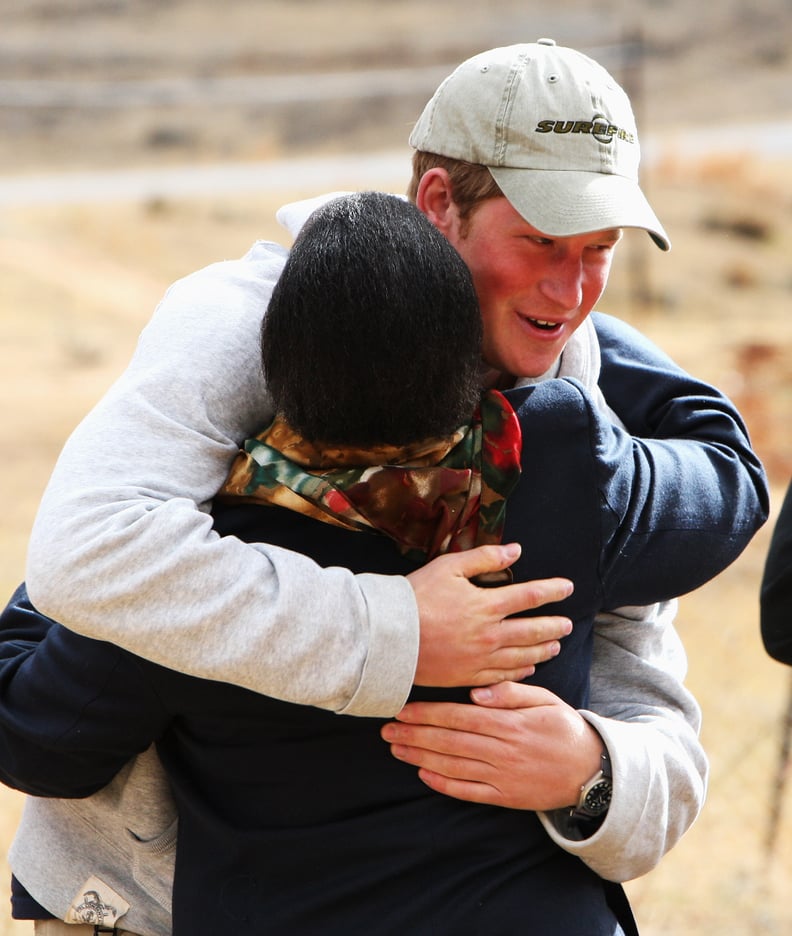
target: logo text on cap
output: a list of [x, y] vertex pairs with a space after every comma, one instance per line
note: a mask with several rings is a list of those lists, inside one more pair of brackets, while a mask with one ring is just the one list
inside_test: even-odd
[[548, 119], [539, 121], [535, 129], [537, 133], [547, 133], [566, 134], [570, 133], [591, 135], [600, 142], [607, 144], [616, 138], [629, 143], [635, 143], [635, 134], [608, 122], [602, 115], [595, 115], [589, 120], [562, 120]]

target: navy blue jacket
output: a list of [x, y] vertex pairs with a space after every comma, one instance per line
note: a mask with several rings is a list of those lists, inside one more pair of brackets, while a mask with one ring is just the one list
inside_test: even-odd
[[[548, 839], [534, 813], [466, 803], [434, 794], [419, 781], [414, 768], [394, 760], [379, 735], [381, 720], [346, 717], [270, 699], [226, 684], [195, 679], [157, 666], [105, 643], [77, 636], [35, 612], [21, 587], [0, 619], [0, 777], [8, 784], [37, 795], [84, 796], [102, 787], [131, 756], [155, 742], [172, 783], [180, 818], [174, 901], [174, 935], [210, 936], [239, 927], [256, 933], [327, 934], [360, 932], [499, 936], [523, 928], [537, 935], [593, 936], [620, 932], [603, 880]], [[508, 392], [523, 424], [522, 478], [508, 505], [506, 538], [523, 544], [516, 579], [563, 575], [575, 581], [575, 594], [556, 608], [576, 623], [558, 658], [541, 665], [529, 681], [547, 687], [577, 708], [587, 704], [593, 618], [599, 610], [668, 599], [701, 585], [735, 559], [767, 515], [764, 477], [731, 404], [714, 391], [667, 366], [649, 344], [645, 350], [658, 376], [646, 383], [647, 366], [621, 365], [621, 386], [607, 396], [631, 401], [621, 418], [648, 433], [687, 438], [683, 444], [635, 440], [611, 426], [574, 381], [552, 381]], [[218, 507], [214, 520], [219, 532], [298, 549], [326, 565], [344, 565], [355, 571], [403, 573], [413, 568], [384, 536], [345, 531], [281, 509], [244, 504]], [[600, 335], [606, 358], [619, 359], [623, 329], [604, 322]], [[467, 701], [466, 690], [421, 690], [412, 697]]]

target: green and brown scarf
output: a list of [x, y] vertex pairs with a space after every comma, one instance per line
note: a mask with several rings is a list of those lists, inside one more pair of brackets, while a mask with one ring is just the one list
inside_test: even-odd
[[471, 423], [460, 428], [450, 437], [404, 447], [356, 448], [316, 445], [303, 439], [284, 421], [277, 417], [264, 432], [246, 441], [219, 496], [281, 506], [351, 530], [375, 530], [390, 536], [406, 556], [422, 562], [442, 553], [465, 550], [481, 544], [501, 542], [506, 501], [520, 474], [521, 434], [518, 419], [505, 397], [497, 391], [486, 392]]

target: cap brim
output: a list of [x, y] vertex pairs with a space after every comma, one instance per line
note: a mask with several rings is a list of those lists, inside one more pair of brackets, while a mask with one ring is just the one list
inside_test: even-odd
[[555, 236], [569, 236], [614, 228], [637, 228], [646, 230], [661, 250], [669, 250], [671, 245], [667, 235], [637, 183], [625, 177], [597, 172], [488, 167], [498, 186], [515, 209], [535, 228], [545, 234]]

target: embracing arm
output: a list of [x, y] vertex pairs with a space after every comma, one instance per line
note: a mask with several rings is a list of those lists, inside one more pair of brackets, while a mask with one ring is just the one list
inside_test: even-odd
[[[752, 454], [745, 438], [731, 428], [735, 424], [690, 398], [678, 410], [686, 415], [674, 421], [671, 438], [637, 438], [612, 422], [585, 387], [570, 377], [507, 391], [522, 424], [524, 450], [530, 454], [532, 467], [542, 463], [566, 515], [574, 512], [581, 527], [600, 531], [588, 566], [597, 570], [603, 590], [601, 607], [611, 609], [624, 605], [652, 604], [686, 593], [714, 578], [739, 556], [766, 516], [766, 489], [761, 468], [756, 461], [758, 475], [751, 479]], [[519, 520], [535, 495], [530, 485], [519, 485], [509, 500], [509, 536], [520, 538]], [[568, 523], [546, 524], [542, 534], [561, 557], [570, 534]], [[526, 562], [514, 567], [519, 577], [533, 574]], [[739, 502], [732, 504], [727, 494], [739, 487]], [[575, 455], [556, 459], [553, 452], [573, 451]], [[673, 392], [674, 382], [669, 382], [666, 393]]]
[[[673, 624], [676, 601], [648, 607], [624, 608], [597, 617], [594, 634], [590, 709], [582, 714], [596, 729], [609, 750], [614, 774], [613, 800], [604, 822], [592, 836], [575, 843], [578, 832], [557, 812], [542, 818], [551, 835], [605, 878], [627, 880], [650, 871], [695, 821], [703, 805], [709, 766], [699, 739], [700, 709], [683, 684], [686, 671], [686, 655]], [[659, 440], [686, 438], [677, 450], [684, 466], [675, 486], [697, 511], [703, 511], [725, 534], [714, 539], [694, 564], [713, 575], [736, 559], [767, 517], [769, 503], [765, 475], [737, 410], [719, 391], [687, 374], [635, 329], [612, 317], [594, 314], [602, 357], [600, 387], [629, 433]], [[672, 448], [655, 448], [662, 458], [673, 458]], [[678, 497], [671, 486], [658, 493]], [[675, 561], [674, 568], [686, 575]]]
[[601, 351], [600, 387], [608, 403], [631, 435], [659, 440], [687, 439], [685, 455], [691, 478], [700, 475], [700, 488], [706, 495], [706, 509], [712, 521], [729, 523], [734, 543], [730, 561], [736, 558], [768, 517], [769, 497], [764, 469], [752, 448], [743, 420], [731, 401], [714, 387], [691, 376], [636, 329], [611, 316], [593, 313], [593, 319]]
[[[614, 776], [613, 798], [604, 822], [592, 836], [576, 841], [581, 834], [561, 810], [541, 817], [552, 837], [606, 878], [625, 881], [650, 871], [698, 818], [706, 791], [708, 763], [699, 739], [700, 713], [697, 703], [683, 685], [686, 668], [685, 652], [673, 625], [676, 601], [648, 607], [626, 608], [598, 616], [594, 634], [590, 709], [581, 713], [597, 731], [609, 750]], [[629, 432], [649, 440], [687, 439], [667, 447], [660, 442], [637, 447], [648, 467], [658, 468], [665, 459], [667, 471], [678, 456], [680, 472], [669, 471], [670, 483], [657, 490], [657, 495], [689, 500], [691, 523], [696, 515], [722, 531], [692, 565], [709, 578], [737, 558], [768, 515], [768, 494], [763, 470], [751, 447], [743, 422], [731, 402], [713, 388], [691, 377], [636, 330], [609, 316], [594, 315], [602, 355], [601, 388]], [[675, 562], [669, 570], [684, 577], [689, 573]], [[682, 582], [678, 594], [696, 585]], [[675, 560], [682, 554], [670, 551]]]
[[673, 438], [635, 438], [591, 409], [594, 438], [593, 448], [603, 511], [603, 546], [601, 571], [607, 608], [664, 601], [688, 593], [714, 578], [738, 558], [767, 517], [767, 491], [758, 461], [754, 475], [752, 453], [736, 434], [724, 431], [724, 420], [706, 408], [691, 404], [687, 417], [676, 426]]
[[[687, 659], [673, 624], [676, 601], [648, 607], [625, 608], [598, 616], [594, 634], [590, 710], [581, 714], [595, 727], [610, 752], [614, 775], [614, 797], [605, 820], [594, 835], [574, 845], [575, 830], [557, 812], [544, 819], [550, 833], [607, 879], [626, 880], [649, 871], [692, 825], [703, 806], [708, 772], [707, 760], [699, 739], [700, 713], [697, 703], [683, 685]], [[768, 493], [762, 466], [752, 450], [743, 422], [733, 405], [717, 390], [691, 377], [635, 330], [615, 319], [597, 314], [595, 320], [604, 362], [599, 385], [631, 433], [655, 439], [688, 439], [676, 450], [682, 460], [675, 485], [659, 489], [659, 495], [688, 499], [691, 518], [701, 511], [724, 536], [716, 536], [692, 564], [710, 577], [735, 560], [768, 516]], [[672, 447], [648, 442], [647, 459], [652, 462], [652, 445], [662, 458], [673, 458]], [[677, 563], [682, 554], [671, 549], [674, 564], [665, 563], [666, 569], [687, 574]]]
[[134, 658], [115, 646], [76, 635], [39, 614], [30, 602], [23, 585], [19, 587], [0, 617], [0, 779], [4, 784], [39, 797], [85, 797], [104, 787], [133, 756], [144, 751], [163, 732], [170, 718]]
[[[173, 284], [142, 336], [127, 371], [74, 432], [60, 457], [42, 501], [30, 541], [26, 579], [33, 602], [50, 617], [87, 636], [113, 641], [135, 653], [195, 675], [229, 681], [279, 697], [355, 714], [386, 714], [400, 707], [412, 683], [418, 647], [418, 617], [414, 594], [406, 578], [354, 576], [344, 569], [321, 569], [304, 556], [265, 546], [255, 547], [215, 534], [205, 506], [222, 483], [241, 440], [268, 420], [268, 406], [260, 369], [258, 327], [285, 258], [283, 248], [260, 243], [243, 259], [214, 265]], [[221, 640], [213, 630], [219, 623], [225, 632]]]
[[768, 654], [779, 662], [792, 665], [792, 483], [788, 489], [773, 531], [762, 580], [760, 597], [761, 623], [761, 636]]

